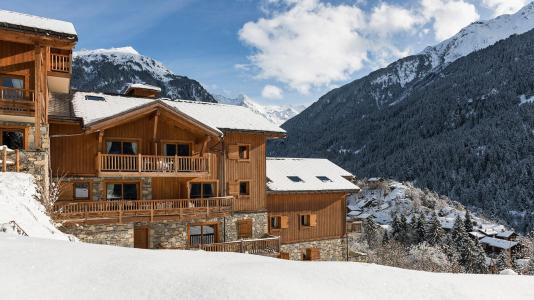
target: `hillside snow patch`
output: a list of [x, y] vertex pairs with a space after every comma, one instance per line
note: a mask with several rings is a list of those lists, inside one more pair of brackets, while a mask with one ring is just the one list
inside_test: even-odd
[[31, 237], [64, 240], [74, 240], [72, 236], [63, 233], [56, 228], [47, 214], [44, 206], [36, 199], [37, 191], [33, 176], [23, 173], [0, 173], [0, 226], [9, 233], [14, 233], [8, 223], [14, 221]]

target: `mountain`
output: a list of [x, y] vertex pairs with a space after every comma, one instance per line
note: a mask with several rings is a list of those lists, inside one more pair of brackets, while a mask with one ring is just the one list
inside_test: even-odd
[[270, 121], [275, 124], [280, 125], [298, 114], [305, 109], [305, 105], [262, 105], [254, 101], [246, 95], [240, 95], [236, 98], [231, 98], [220, 95], [214, 95], [214, 98], [220, 103], [242, 106], [246, 107], [259, 114], [263, 116]]
[[144, 83], [160, 87], [162, 90], [161, 96], [173, 99], [181, 99], [194, 100], [208, 102], [216, 102], [212, 95], [205, 90], [199, 82], [184, 76], [176, 75], [161, 63], [149, 57], [141, 55], [131, 47], [125, 47], [121, 48], [102, 49], [92, 50], [84, 50], [73, 53], [73, 63], [72, 80], [71, 85], [73, 89], [85, 91], [92, 91], [112, 93], [122, 93], [128, 83]]
[[528, 30], [534, 27], [534, 2], [513, 15], [505, 15], [489, 21], [473, 23], [448, 40], [417, 55], [407, 57], [328, 93], [301, 113], [281, 126], [288, 131], [288, 140], [272, 142], [269, 146], [269, 155], [302, 156], [325, 156], [361, 177], [379, 176], [404, 181], [413, 181], [416, 186], [430, 189], [467, 205], [481, 208], [486, 214], [504, 219], [521, 231], [534, 230], [534, 191], [529, 187], [534, 186], [534, 105], [529, 100], [534, 100], [534, 32]]

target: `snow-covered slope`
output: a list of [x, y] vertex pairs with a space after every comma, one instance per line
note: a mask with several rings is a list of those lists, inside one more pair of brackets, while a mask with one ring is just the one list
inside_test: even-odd
[[257, 113], [263, 116], [270, 121], [276, 125], [280, 125], [284, 123], [305, 109], [305, 105], [262, 105], [254, 101], [249, 97], [245, 95], [240, 95], [236, 98], [231, 98], [220, 95], [214, 95], [214, 98], [220, 103], [243, 106], [248, 108]]
[[406, 270], [370, 264], [346, 262], [298, 262], [237, 253], [209, 253], [201, 251], [167, 250], [146, 250], [35, 239], [0, 236], [0, 248], [2, 252], [0, 260], [0, 276], [0, 295], [5, 299], [251, 299], [430, 299], [534, 299], [534, 276], [475, 275], [434, 273]]
[[[357, 183], [361, 190], [359, 193], [349, 196], [348, 200], [349, 218], [363, 218], [372, 217], [378, 224], [387, 225], [391, 224], [393, 216], [403, 214], [410, 220], [414, 213], [422, 213], [429, 219], [435, 211], [444, 228], [452, 228], [455, 220], [458, 216], [464, 217], [466, 210], [464, 206], [457, 202], [449, 199], [445, 196], [441, 196], [428, 190], [424, 191], [415, 187], [409, 183], [402, 183], [391, 180], [363, 180]], [[497, 222], [473, 215], [471, 219], [476, 223], [475, 227], [482, 230], [492, 230], [496, 232], [500, 232], [507, 229]]]
[[60, 231], [53, 225], [51, 219], [45, 212], [44, 206], [35, 198], [37, 193], [36, 186], [31, 175], [23, 173], [0, 173], [0, 228], [0, 232], [15, 233], [9, 223], [10, 221], [14, 221], [31, 237], [64, 240], [74, 240], [75, 238]]
[[119, 93], [123, 92], [126, 86], [131, 83], [141, 83], [156, 86], [162, 89], [161, 96], [173, 99], [198, 100], [198, 101], [215, 102], [213, 98], [197, 81], [175, 74], [160, 62], [149, 57], [142, 55], [132, 47], [123, 47], [121, 48], [100, 49], [92, 50], [82, 50], [74, 53], [73, 58], [73, 69], [72, 88], [80, 90], [113, 93]]

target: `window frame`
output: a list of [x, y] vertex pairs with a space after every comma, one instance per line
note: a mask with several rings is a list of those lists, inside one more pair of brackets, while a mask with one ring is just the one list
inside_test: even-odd
[[[238, 194], [240, 198], [246, 198], [251, 196], [251, 181], [249, 180], [241, 180], [239, 181], [238, 182], [239, 192]], [[241, 191], [241, 184], [246, 184], [246, 185], [248, 192], [247, 194], [242, 194]]]
[[[20, 89], [22, 92], [22, 96], [21, 98], [17, 98], [9, 99], [7, 100], [24, 101], [30, 101], [24, 97], [25, 95], [26, 89], [27, 83], [28, 85], [26, 78], [28, 76], [15, 74], [0, 73], [0, 82], [2, 82], [2, 79], [5, 78], [9, 78], [18, 79], [22, 81], [22, 88]], [[0, 85], [0, 87], [10, 88], [12, 87], [6, 87], [2, 85]]]
[[[205, 181], [189, 181], [188, 184], [187, 189], [188, 187], [187, 195], [188, 199], [204, 199], [204, 190], [203, 185], [206, 184], [212, 184], [213, 186], [213, 196], [211, 197], [218, 197], [218, 181], [214, 180], [209, 180]], [[201, 196], [198, 198], [192, 198], [191, 195], [192, 185], [195, 184], [201, 184]]]
[[3, 133], [4, 131], [11, 132], [21, 132], [23, 137], [22, 144], [22, 148], [19, 150], [28, 150], [28, 144], [29, 146], [28, 138], [28, 134], [29, 128], [24, 126], [5, 126], [0, 127], [0, 145], [4, 145], [3, 138]]
[[170, 156], [165, 153], [166, 152], [165, 147], [168, 144], [172, 144], [177, 146], [177, 150], [179, 144], [185, 144], [189, 145], [189, 153], [188, 157], [193, 156], [193, 149], [194, 143], [193, 141], [185, 140], [161, 140], [160, 143], [160, 155], [168, 156]]
[[[124, 138], [116, 137], [118, 138], [112, 137], [106, 137], [104, 140], [102, 147], [105, 149], [102, 149], [102, 153], [109, 154], [107, 150], [107, 143], [110, 142], [119, 142], [121, 143], [121, 154], [110, 154], [113, 155], [136, 155], [144, 153], [141, 151], [142, 139], [138, 138]], [[123, 154], [122, 152], [124, 152], [124, 147], [123, 143], [126, 143], [124, 142], [131, 143], [136, 143], [137, 145], [137, 153], [135, 154]]]
[[[104, 190], [103, 190], [105, 197], [106, 201], [129, 201], [144, 200], [142, 199], [141, 188], [141, 182], [137, 181], [108, 181], [104, 182]], [[110, 185], [111, 184], [120, 184], [122, 185], [121, 192], [121, 199], [109, 199], [107, 193], [108, 189], [108, 185]], [[136, 188], [137, 198], [140, 198], [135, 200], [129, 199], [124, 199], [124, 184], [135, 184]]]
[[[187, 226], [187, 244], [192, 247], [191, 242], [191, 227], [200, 226], [201, 228], [201, 236], [203, 236], [203, 227], [206, 226], [213, 226], [214, 228], [214, 243], [218, 243], [220, 237], [219, 232], [220, 222], [198, 222], [194, 223], [188, 223]], [[207, 244], [201, 244], [204, 245], [209, 245]]]
[[[269, 226], [270, 230], [274, 230], [277, 231], [282, 230], [282, 215], [273, 215], [269, 216]], [[274, 219], [278, 220], [278, 227], [272, 227], [273, 223], [272, 220]]]
[[[238, 160], [241, 161], [250, 161], [251, 153], [251, 145], [249, 144], [237, 144], [238, 150]], [[244, 153], [246, 153], [246, 156], [242, 157], [241, 155], [242, 153], [241, 148], [244, 147], [245, 147], [245, 149]]]
[[[306, 182], [299, 176], [297, 175], [291, 175], [287, 176], [288, 179], [294, 183], [302, 183]], [[294, 179], [299, 179], [297, 180]]]
[[[72, 199], [75, 201], [90, 201], [92, 198], [92, 185], [90, 181], [76, 181], [72, 182], [72, 194], [73, 192]], [[87, 184], [88, 186], [88, 197], [86, 198], [80, 198], [76, 197], [76, 185], [78, 184]], [[106, 196], [107, 194], [107, 184], [106, 186]]]
[[318, 175], [320, 176], [316, 176], [317, 179], [324, 183], [333, 182], [332, 179], [331, 180], [328, 176], [322, 175]]

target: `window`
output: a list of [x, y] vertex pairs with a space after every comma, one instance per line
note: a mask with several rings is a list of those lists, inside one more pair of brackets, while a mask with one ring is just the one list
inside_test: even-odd
[[317, 224], [317, 215], [315, 214], [304, 214], [299, 216], [300, 220], [300, 223], [301, 227], [315, 227]]
[[174, 155], [181, 156], [191, 156], [191, 145], [187, 143], [165, 143], [163, 149], [164, 155], [169, 156], [176, 156]]
[[216, 196], [215, 189], [215, 184], [212, 182], [200, 182], [196, 183], [191, 183], [190, 190], [190, 197], [191, 199], [200, 198], [207, 198], [214, 197]]
[[90, 184], [87, 182], [77, 182], [73, 184], [74, 186], [74, 199], [77, 200], [89, 200], [90, 196], [89, 189], [90, 191]]
[[332, 180], [326, 176], [316, 176], [320, 181], [325, 182], [332, 182]]
[[217, 242], [217, 227], [216, 223], [211, 225], [189, 225], [189, 245], [194, 247], [203, 244], [211, 244]]
[[305, 182], [298, 176], [287, 176], [287, 178], [294, 182]]
[[271, 216], [270, 219], [270, 229], [287, 229], [288, 227], [288, 216]]
[[138, 146], [137, 142], [129, 141], [106, 141], [106, 153], [111, 154], [116, 154], [133, 155], [137, 154], [138, 150]]
[[85, 98], [85, 100], [98, 101], [105, 101], [105, 98], [101, 96], [90, 95], [86, 95]]
[[238, 149], [239, 155], [239, 159], [247, 160], [250, 159], [250, 146], [248, 145], [239, 145]]
[[250, 194], [250, 182], [248, 181], [241, 181], [239, 184], [239, 195], [242, 196], [249, 196]]
[[9, 148], [12, 149], [23, 149], [24, 147], [24, 134], [22, 129], [1, 129], [0, 127], [0, 145], [5, 145]]
[[111, 183], [107, 185], [107, 200], [138, 200], [138, 183]]
[[0, 98], [5, 99], [16, 100], [24, 98], [24, 78], [22, 77], [6, 75], [0, 75], [0, 86], [4, 88], [0, 88]]
[[237, 228], [237, 232], [238, 238], [252, 238], [253, 234], [253, 232], [252, 219], [241, 219], [243, 220], [239, 220], [236, 222]]

